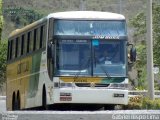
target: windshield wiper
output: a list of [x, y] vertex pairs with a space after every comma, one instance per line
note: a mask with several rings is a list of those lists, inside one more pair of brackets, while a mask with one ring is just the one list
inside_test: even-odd
[[100, 67], [104, 73], [105, 73], [108, 78], [111, 77], [107, 70], [105, 70], [102, 64], [103, 63], [100, 63], [97, 59], [95, 55], [95, 49], [94, 47], [93, 54], [94, 64], [95, 68], [97, 64], [97, 60], [99, 64], [100, 66]]
[[[74, 77], [74, 80], [78, 78], [81, 73], [82, 70], [80, 69], [84, 67], [85, 69], [87, 67], [88, 68], [91, 57], [88, 57], [87, 62], [82, 62], [80, 65], [80, 67], [79, 72], [76, 73]], [[86, 64], [81, 64], [84, 63]]]
[[100, 64], [100, 68], [101, 68], [108, 78], [111, 77], [107, 70], [103, 68], [105, 67], [101, 65], [103, 64]]

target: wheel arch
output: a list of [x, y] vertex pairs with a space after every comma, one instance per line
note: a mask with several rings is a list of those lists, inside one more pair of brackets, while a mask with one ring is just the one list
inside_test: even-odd
[[15, 91], [14, 91], [12, 95], [12, 110], [14, 110], [14, 105], [16, 96]]

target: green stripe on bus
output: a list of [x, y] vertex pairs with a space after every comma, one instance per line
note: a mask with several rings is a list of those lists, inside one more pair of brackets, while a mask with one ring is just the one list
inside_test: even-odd
[[111, 78], [106, 78], [102, 79], [102, 83], [106, 84], [115, 83], [120, 83], [124, 81], [126, 79], [124, 77], [120, 77], [116, 78], [115, 76], [115, 78], [113, 77]]
[[31, 67], [32, 65], [31, 73], [29, 73], [33, 75], [30, 76], [29, 85], [29, 89], [27, 90], [29, 90], [28, 94], [29, 92], [28, 97], [30, 98], [35, 97], [36, 94], [38, 90], [39, 80], [39, 75], [40, 67], [41, 57], [42, 53], [39, 53], [35, 54], [32, 58], [32, 63]]

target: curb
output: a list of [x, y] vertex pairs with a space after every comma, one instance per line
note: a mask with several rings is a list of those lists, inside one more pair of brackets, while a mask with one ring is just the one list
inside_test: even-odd
[[6, 100], [6, 96], [0, 96], [0, 100]]

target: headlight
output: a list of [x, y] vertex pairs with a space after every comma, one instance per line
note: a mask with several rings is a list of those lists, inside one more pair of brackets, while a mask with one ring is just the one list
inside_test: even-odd
[[73, 87], [73, 83], [60, 83], [60, 87], [62, 88]]
[[109, 88], [118, 89], [128, 89], [128, 84], [122, 83], [111, 83], [109, 87]]
[[72, 83], [61, 83], [55, 82], [54, 85], [55, 88], [62, 88], [73, 87], [76, 86]]

